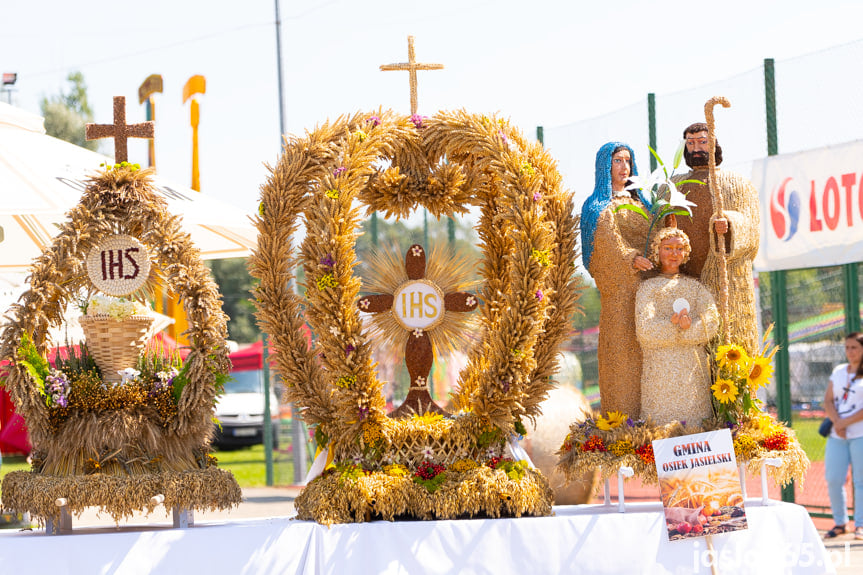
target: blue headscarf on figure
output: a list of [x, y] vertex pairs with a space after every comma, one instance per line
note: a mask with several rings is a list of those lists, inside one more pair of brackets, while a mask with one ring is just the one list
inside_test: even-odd
[[[630, 146], [622, 142], [610, 142], [603, 145], [597, 153], [595, 167], [595, 188], [592, 195], [583, 203], [580, 222], [583, 262], [585, 269], [589, 273], [589, 265], [592, 254], [597, 221], [602, 211], [610, 205], [613, 193], [611, 177], [612, 157], [616, 148], [623, 148], [629, 151], [631, 159], [631, 176], [638, 176], [635, 158], [635, 154]], [[637, 196], [648, 209], [650, 205], [643, 195], [642, 190], [638, 190]]]

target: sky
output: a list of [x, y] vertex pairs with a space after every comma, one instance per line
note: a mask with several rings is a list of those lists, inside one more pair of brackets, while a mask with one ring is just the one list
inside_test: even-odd
[[[329, 118], [380, 107], [409, 112], [407, 73], [378, 71], [381, 64], [407, 61], [407, 35], [415, 36], [417, 61], [444, 64], [445, 70], [419, 72], [419, 113], [463, 108], [473, 113], [499, 113], [532, 137], [538, 124], [550, 128], [604, 115], [643, 100], [647, 92], [666, 94], [728, 78], [760, 66], [764, 58], [787, 59], [862, 39], [863, 1], [812, 0], [699, 2], [626, 0], [586, 3], [581, 1], [441, 0], [433, 3], [408, 0], [314, 0], [300, 3], [284, 0], [280, 3], [285, 122], [287, 133], [301, 135]], [[41, 99], [67, 89], [65, 78], [72, 71], [83, 72], [97, 123], [112, 123], [112, 96], [126, 96], [128, 121], [144, 121], [144, 110], [137, 98], [137, 88], [150, 73], [164, 76], [164, 92], [156, 96], [156, 165], [161, 177], [187, 186], [191, 181], [191, 132], [188, 103], [182, 101], [183, 84], [196, 73], [207, 77], [206, 94], [200, 96], [200, 167], [202, 192], [236, 205], [239, 213], [254, 213], [267, 172], [265, 164], [275, 164], [281, 147], [274, 0], [154, 0], [134, 4], [94, 0], [29, 2], [0, 0], [0, 72], [18, 72], [12, 104], [38, 114]], [[146, 164], [147, 151], [144, 142], [131, 142], [130, 161]]]

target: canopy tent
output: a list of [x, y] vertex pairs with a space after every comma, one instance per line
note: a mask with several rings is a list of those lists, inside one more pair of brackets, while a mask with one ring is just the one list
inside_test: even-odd
[[[55, 233], [55, 224], [65, 220], [65, 213], [78, 203], [88, 177], [104, 163], [113, 164], [112, 160], [102, 155], [46, 135], [41, 117], [0, 102], [0, 252], [0, 272], [25, 272], [31, 263], [51, 241]], [[156, 191], [164, 197], [172, 214], [181, 216], [184, 229], [190, 234], [203, 259], [246, 257], [256, 245], [257, 233], [249, 218], [241, 214], [236, 207], [185, 187], [169, 183], [157, 176], [154, 180]]]

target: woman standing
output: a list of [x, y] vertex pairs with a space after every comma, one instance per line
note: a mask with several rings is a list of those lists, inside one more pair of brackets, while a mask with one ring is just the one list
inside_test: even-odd
[[825, 412], [834, 424], [827, 442], [825, 456], [825, 477], [827, 481], [832, 513], [835, 525], [825, 536], [829, 539], [845, 533], [848, 520], [846, 496], [844, 486], [849, 465], [852, 471], [855, 507], [854, 511], [855, 527], [855, 539], [863, 540], [863, 334], [854, 331], [845, 338], [845, 353], [848, 363], [837, 366], [831, 374], [824, 401]]
[[600, 294], [600, 317], [598, 351], [598, 364], [601, 405], [603, 411], [619, 411], [635, 419], [639, 415], [641, 399], [640, 389], [642, 356], [635, 334], [634, 322], [635, 296], [640, 280], [639, 271], [653, 268], [651, 262], [641, 255], [647, 240], [648, 223], [640, 214], [619, 207], [628, 204], [650, 207], [642, 195], [625, 190], [629, 177], [637, 174], [634, 153], [628, 145], [620, 142], [609, 142], [601, 147], [596, 156], [594, 193], [583, 204], [581, 222], [582, 251], [584, 267], [595, 280]]

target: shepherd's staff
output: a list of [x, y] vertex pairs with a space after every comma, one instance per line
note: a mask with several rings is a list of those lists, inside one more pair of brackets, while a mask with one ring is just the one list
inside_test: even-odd
[[[713, 109], [716, 104], [720, 104], [726, 108], [730, 107], [730, 103], [727, 98], [719, 96], [710, 98], [705, 104], [704, 109], [708, 128], [709, 150], [709, 157], [708, 162], [709, 172], [708, 187], [713, 199], [713, 217], [714, 227], [716, 219], [723, 218], [724, 202], [721, 189], [717, 186], [716, 177], [716, 165], [715, 154], [716, 146], [715, 125], [713, 113]], [[717, 233], [717, 247], [720, 265], [720, 306], [723, 329], [722, 336], [723, 344], [729, 344], [729, 331], [728, 312], [729, 306], [728, 277], [725, 246], [725, 232]], [[710, 230], [711, 234], [715, 230]]]

